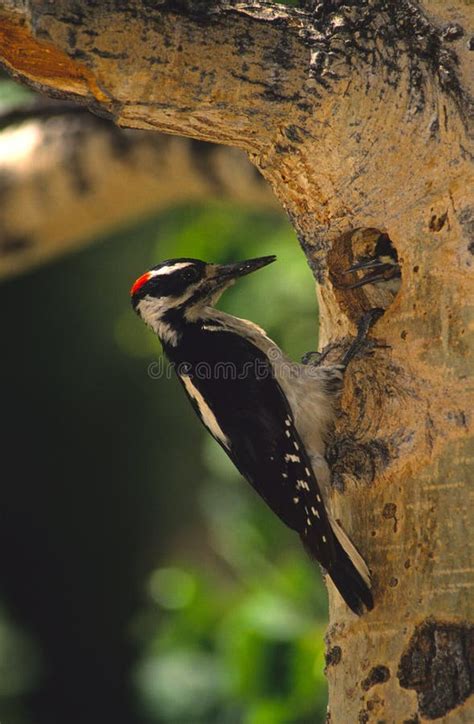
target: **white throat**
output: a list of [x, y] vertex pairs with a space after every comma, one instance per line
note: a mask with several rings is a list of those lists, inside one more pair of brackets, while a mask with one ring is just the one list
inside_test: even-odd
[[138, 302], [137, 308], [142, 319], [157, 335], [163, 343], [169, 344], [172, 346], [176, 346], [179, 340], [180, 336], [176, 330], [169, 324], [163, 320], [163, 315], [171, 308], [166, 299], [157, 299], [148, 295]]
[[[178, 307], [186, 302], [192, 295], [195, 288], [188, 289], [181, 297], [167, 297], [157, 298], [147, 295], [137, 303], [137, 309], [142, 319], [157, 335], [163, 343], [176, 347], [181, 337], [181, 333], [163, 319], [167, 312]], [[185, 307], [183, 311], [184, 317], [187, 322], [195, 322], [204, 317], [210, 319], [214, 317], [218, 318], [223, 317], [230, 320], [244, 321], [221, 312], [212, 306], [219, 298], [227, 287], [234, 283], [232, 279], [228, 284], [217, 289], [213, 293], [197, 301], [191, 306]], [[250, 322], [244, 322], [247, 325], [264, 332]], [[184, 262], [181, 266], [187, 266]]]

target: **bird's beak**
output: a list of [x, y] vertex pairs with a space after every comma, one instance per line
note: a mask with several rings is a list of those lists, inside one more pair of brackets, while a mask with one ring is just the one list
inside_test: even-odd
[[390, 263], [379, 257], [371, 259], [363, 259], [350, 267], [345, 269], [343, 273], [351, 273], [364, 271], [367, 272], [363, 277], [350, 284], [339, 285], [339, 288], [349, 289], [353, 289], [361, 287], [367, 284], [375, 283], [381, 281], [388, 281], [394, 278], [401, 276], [400, 268], [397, 263]]
[[228, 282], [251, 273], [275, 261], [277, 256], [272, 255], [243, 261], [234, 264], [220, 265], [216, 265], [213, 280], [219, 284]]
[[363, 270], [373, 270], [387, 265], [378, 258], [368, 260], [362, 260], [354, 264], [350, 267], [344, 270], [344, 273], [350, 273]]

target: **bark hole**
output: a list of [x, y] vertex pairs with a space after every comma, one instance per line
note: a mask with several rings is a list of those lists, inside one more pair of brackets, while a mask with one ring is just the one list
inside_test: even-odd
[[329, 274], [330, 280], [334, 287], [336, 296], [341, 308], [350, 319], [356, 323], [362, 313], [376, 307], [385, 310], [391, 305], [400, 287], [401, 275], [397, 250], [387, 233], [375, 228], [359, 228], [344, 234], [336, 240], [328, 255]]

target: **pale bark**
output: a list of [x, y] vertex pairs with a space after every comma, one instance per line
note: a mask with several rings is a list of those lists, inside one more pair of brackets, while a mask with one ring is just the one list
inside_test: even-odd
[[343, 291], [341, 272], [352, 258], [351, 238], [355, 229], [378, 229], [389, 234], [399, 253], [403, 274], [401, 291], [375, 328], [375, 335], [388, 346], [350, 367], [331, 456], [336, 484], [332, 497], [333, 509], [361, 549], [375, 575], [375, 609], [357, 620], [331, 591], [328, 639], [328, 673], [332, 722], [416, 722], [420, 718], [462, 722], [474, 721], [472, 643], [474, 574], [472, 524], [473, 399], [472, 395], [474, 218], [468, 127], [473, 79], [468, 22], [472, 17], [472, 5], [459, 0], [448, 3], [427, 0], [422, 7], [411, 0], [307, 3], [307, 11], [259, 2], [109, 2], [85, 6], [72, 0], [25, 0], [20, 10], [8, 0], [4, 11], [11, 39], [2, 50], [5, 65], [27, 82], [85, 103], [123, 125], [155, 129], [235, 145], [247, 150], [289, 213], [319, 283], [322, 343], [345, 339], [362, 311], [372, 304], [367, 288]]
[[4, 129], [0, 134], [0, 278], [20, 272], [90, 243], [105, 234], [179, 203], [216, 198], [231, 200], [245, 207], [278, 209], [278, 205], [268, 186], [242, 152], [235, 149], [143, 131], [122, 129], [81, 109], [35, 104], [32, 108], [13, 110], [0, 119]]

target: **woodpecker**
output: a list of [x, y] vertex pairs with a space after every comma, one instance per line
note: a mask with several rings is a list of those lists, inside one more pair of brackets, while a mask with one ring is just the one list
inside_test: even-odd
[[138, 278], [130, 289], [133, 309], [159, 338], [192, 405], [205, 427], [226, 452], [236, 467], [277, 516], [291, 529], [297, 532], [310, 555], [322, 565], [349, 607], [358, 615], [373, 607], [369, 570], [362, 557], [326, 506], [323, 491], [329, 484], [329, 470], [324, 456], [326, 439], [334, 414], [334, 404], [342, 386], [343, 374], [348, 363], [360, 348], [375, 317], [365, 318], [355, 341], [338, 365], [314, 367], [296, 363], [289, 359], [259, 326], [250, 321], [238, 318], [213, 308], [221, 294], [238, 279], [275, 261], [274, 255], [230, 264], [218, 265], [190, 258], [177, 258], [162, 262]]
[[345, 273], [367, 272], [360, 278], [351, 283], [342, 285], [342, 288], [352, 289], [364, 286], [368, 284], [374, 284], [395, 295], [399, 290], [401, 282], [401, 270], [399, 264], [397, 251], [389, 238], [386, 234], [380, 234], [378, 238], [373, 251], [373, 255], [362, 256], [359, 260], [346, 270]]

